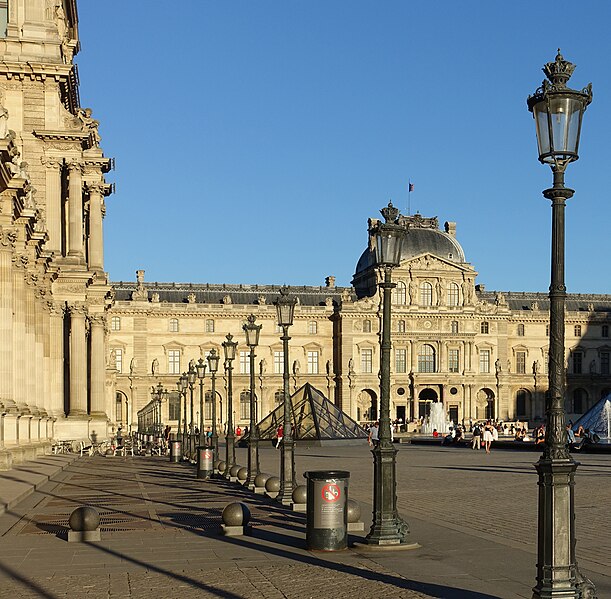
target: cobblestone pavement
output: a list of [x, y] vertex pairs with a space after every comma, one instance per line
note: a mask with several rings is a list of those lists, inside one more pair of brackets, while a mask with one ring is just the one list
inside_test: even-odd
[[[189, 465], [169, 463], [168, 458], [81, 458], [0, 519], [0, 598], [154, 598], [223, 597], [228, 599], [265, 598], [351, 597], [482, 599], [530, 597], [535, 580], [537, 476], [533, 466], [538, 454], [506, 451], [481, 452], [425, 446], [400, 446], [397, 456], [398, 508], [410, 524], [412, 541], [420, 543], [421, 549], [400, 552], [368, 553], [362, 549], [325, 553], [307, 552], [304, 547], [304, 517], [226, 481], [199, 481]], [[582, 455], [576, 482], [577, 553], [581, 567], [597, 585], [600, 599], [611, 598], [611, 455]], [[349, 495], [360, 502], [366, 531], [371, 519], [372, 459], [367, 447], [298, 448], [295, 465], [300, 484], [305, 470], [343, 469], [350, 472]], [[101, 514], [102, 542], [88, 544], [65, 542], [68, 518], [74, 507], [85, 504], [95, 506]], [[219, 536], [220, 514], [225, 504], [237, 500], [246, 502], [252, 511], [253, 535], [234, 538]], [[261, 451], [261, 470], [276, 473], [281, 453], [265, 446]], [[246, 463], [246, 450], [237, 449], [238, 463]]]

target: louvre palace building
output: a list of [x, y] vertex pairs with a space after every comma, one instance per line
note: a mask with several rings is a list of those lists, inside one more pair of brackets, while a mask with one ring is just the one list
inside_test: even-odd
[[[112, 282], [104, 269], [103, 220], [112, 185], [106, 179], [114, 163], [104, 154], [93, 111], [80, 106], [77, 68], [73, 60], [79, 49], [77, 0], [18, 0], [0, 3], [0, 381], [0, 469], [44, 453], [59, 439], [88, 441], [93, 434], [103, 439], [118, 430], [136, 430], [139, 417], [154, 403], [151, 391], [160, 384], [170, 392], [161, 406], [161, 420], [176, 430], [179, 406], [177, 377], [213, 349], [223, 356], [222, 344], [230, 333], [238, 343], [233, 373], [233, 421], [243, 427], [249, 423], [250, 353], [242, 328], [251, 313], [262, 326], [254, 373], [259, 418], [263, 418], [283, 400], [283, 349], [274, 306], [280, 286], [261, 284], [223, 285], [147, 281], [144, 264], [131, 282]], [[549, 300], [544, 293], [486, 291], [458, 241], [456, 224], [416, 215], [399, 217], [405, 231], [401, 264], [393, 272], [391, 393], [391, 418], [410, 423], [427, 414], [432, 402], [442, 402], [448, 417], [456, 422], [488, 417], [533, 422], [543, 419], [547, 379]], [[364, 252], [356, 260], [351, 287], [337, 287], [332, 275], [320, 286], [294, 286], [288, 290], [297, 300], [294, 323], [290, 328], [290, 391], [308, 382], [356, 421], [375, 420], [378, 408], [381, 311], [380, 276], [372, 258], [374, 217], [363, 230]], [[566, 407], [569, 419], [577, 417], [610, 391], [610, 354], [611, 295], [568, 295], [566, 310]], [[220, 365], [213, 399], [209, 372], [203, 380], [204, 416], [209, 424], [214, 400], [220, 431], [228, 416], [228, 376]]]

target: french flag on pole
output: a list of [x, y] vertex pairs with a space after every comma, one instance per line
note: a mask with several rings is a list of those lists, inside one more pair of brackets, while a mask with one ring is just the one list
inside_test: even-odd
[[414, 184], [410, 182], [409, 182], [408, 186], [409, 184], [408, 190], [409, 192], [413, 192], [414, 190]]

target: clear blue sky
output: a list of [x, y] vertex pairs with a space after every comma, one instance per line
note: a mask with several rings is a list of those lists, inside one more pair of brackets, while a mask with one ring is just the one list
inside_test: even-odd
[[611, 199], [605, 191], [611, 104], [611, 76], [609, 72], [611, 5], [607, 0], [545, 4], [528, 1], [330, 0], [176, 0], [80, 0], [79, 5], [81, 48], [79, 62], [81, 103], [99, 120], [104, 154], [116, 158], [116, 170], [106, 177], [116, 183], [116, 193], [108, 198], [105, 223], [106, 267], [112, 280], [134, 280], [136, 268], [145, 268], [147, 281], [320, 285], [327, 275], [335, 275], [339, 285], [348, 285], [366, 241], [367, 222], [390, 199], [406, 213], [408, 178], [414, 183], [411, 210], [457, 223], [457, 237], [487, 290], [548, 291], [551, 210], [541, 191], [552, 184], [551, 170], [537, 161], [534, 125], [525, 100], [542, 83], [542, 64], [554, 59], [558, 47], [577, 67], [569, 85], [578, 89], [592, 81], [595, 98], [585, 114], [579, 161], [569, 166], [565, 183], [577, 191], [567, 208], [567, 285], [570, 293], [611, 293], [611, 263], [608, 258]]

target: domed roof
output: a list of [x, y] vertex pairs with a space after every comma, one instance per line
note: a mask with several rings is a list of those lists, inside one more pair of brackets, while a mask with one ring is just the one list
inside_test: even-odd
[[[400, 216], [397, 222], [405, 227], [405, 231], [401, 255], [401, 260], [408, 260], [419, 255], [430, 254], [445, 260], [459, 264], [466, 263], [464, 251], [454, 236], [455, 227], [454, 223], [446, 223], [446, 232], [439, 230], [437, 218], [424, 218], [418, 214], [411, 216]], [[362, 254], [357, 264], [355, 275], [374, 265], [374, 253], [368, 248]]]

